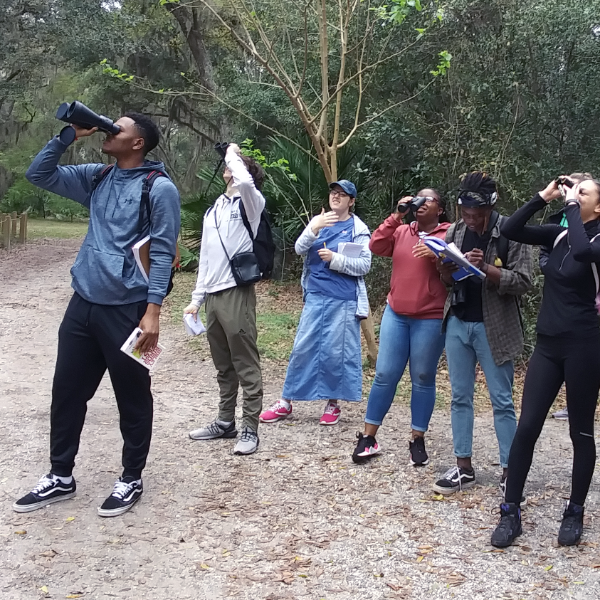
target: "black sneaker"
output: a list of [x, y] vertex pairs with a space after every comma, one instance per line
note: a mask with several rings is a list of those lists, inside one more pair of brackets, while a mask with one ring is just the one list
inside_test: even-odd
[[208, 440], [222, 438], [236, 438], [238, 433], [235, 427], [235, 421], [232, 421], [229, 425], [225, 426], [217, 420], [206, 426], [190, 432], [189, 437], [194, 440]]
[[454, 466], [447, 471], [433, 486], [433, 490], [443, 495], [449, 495], [462, 490], [467, 489], [475, 485], [475, 473], [473, 469], [469, 471], [458, 466]]
[[[499, 488], [501, 492], [504, 502], [506, 502], [506, 483], [507, 477], [503, 475], [499, 484]], [[523, 493], [521, 497], [520, 504], [520, 508], [524, 507], [527, 503], [527, 500]]]
[[518, 536], [522, 534], [521, 515], [521, 510], [515, 503], [504, 503], [500, 505], [501, 515], [499, 522], [491, 537], [491, 544], [496, 547], [503, 548], [510, 546]]
[[578, 543], [581, 537], [583, 530], [583, 524], [584, 508], [569, 501], [567, 504], [563, 514], [563, 517], [558, 536], [558, 543], [562, 546], [572, 546]]
[[410, 463], [414, 466], [426, 466], [429, 462], [429, 458], [425, 448], [425, 443], [423, 437], [417, 436], [413, 441], [409, 442], [410, 459]]
[[361, 433], [357, 433], [357, 438], [358, 440], [357, 445], [352, 455], [352, 459], [354, 463], [359, 464], [365, 463], [372, 457], [381, 453], [381, 448], [378, 444], [374, 436], [364, 435]]
[[115, 484], [111, 494], [98, 509], [98, 514], [103, 517], [112, 517], [120, 515], [130, 510], [133, 506], [140, 498], [143, 492], [143, 485], [141, 480], [136, 480], [132, 477], [120, 477]]
[[54, 474], [50, 473], [42, 477], [32, 491], [15, 502], [12, 507], [14, 511], [21, 513], [30, 512], [41, 508], [47, 505], [74, 497], [76, 494], [76, 484], [74, 478], [67, 484], [62, 483]]

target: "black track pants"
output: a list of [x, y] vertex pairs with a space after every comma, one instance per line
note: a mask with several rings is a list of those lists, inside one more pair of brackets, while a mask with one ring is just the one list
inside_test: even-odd
[[506, 502], [519, 503], [531, 464], [535, 444], [541, 432], [549, 410], [563, 382], [565, 383], [569, 419], [570, 435], [574, 449], [572, 479], [571, 502], [580, 505], [584, 504], [594, 472], [596, 453], [594, 437], [594, 418], [600, 386], [600, 334], [591, 337], [575, 339], [538, 335], [535, 349], [530, 361], [525, 380], [521, 413], [516, 434], [511, 449], [509, 459], [509, 476], [507, 481]]
[[[120, 347], [139, 323], [146, 310], [146, 302], [115, 306], [91, 304], [75, 293], [69, 304], [59, 331], [58, 354], [52, 392], [50, 450], [50, 455], [53, 473], [60, 476], [68, 476], [72, 473], [87, 409], [87, 403], [94, 395], [107, 368], [115, 394], [120, 416], [120, 427], [124, 442], [122, 458], [123, 475], [139, 478], [146, 463], [152, 434], [153, 400], [150, 389], [150, 378], [148, 370], [120, 351]], [[96, 448], [102, 454], [103, 448]]]

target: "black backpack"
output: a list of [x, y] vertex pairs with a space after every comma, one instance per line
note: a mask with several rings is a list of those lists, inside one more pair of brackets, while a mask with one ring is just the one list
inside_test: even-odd
[[273, 240], [272, 231], [269, 217], [266, 208], [262, 211], [256, 237], [254, 237], [251, 226], [247, 217], [243, 201], [240, 199], [239, 203], [241, 217], [253, 243], [253, 251], [257, 259], [261, 274], [263, 279], [270, 279], [274, 268], [274, 258], [276, 246]]
[[[142, 191], [139, 210], [138, 225], [138, 234], [142, 235], [144, 220], [144, 211], [146, 211], [150, 222], [151, 211], [150, 198], [150, 192], [156, 179], [162, 176], [167, 177], [164, 173], [157, 170], [152, 170], [144, 179], [142, 185]], [[110, 164], [96, 172], [92, 179], [90, 196], [100, 183], [112, 169], [114, 165]], [[172, 291], [175, 268], [172, 266], [171, 274], [166, 294], [167, 295]]]

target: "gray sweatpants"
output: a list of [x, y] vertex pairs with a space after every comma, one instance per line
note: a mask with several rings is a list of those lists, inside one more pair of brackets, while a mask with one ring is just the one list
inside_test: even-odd
[[263, 394], [262, 377], [257, 346], [256, 309], [256, 297], [254, 285], [242, 287], [235, 287], [211, 294], [207, 294], [206, 303], [206, 320], [207, 336], [214, 364], [218, 372], [217, 379], [220, 389], [219, 420], [230, 422], [234, 420], [239, 385], [243, 392], [243, 425], [257, 431], [262, 406]]

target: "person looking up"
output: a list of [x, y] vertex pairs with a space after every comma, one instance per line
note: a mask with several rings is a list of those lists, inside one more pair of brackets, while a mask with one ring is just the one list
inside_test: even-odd
[[220, 399], [217, 417], [212, 423], [188, 433], [191, 439], [204, 441], [222, 438], [236, 438], [238, 434], [235, 424], [235, 414], [239, 386], [243, 392], [243, 425], [240, 437], [233, 450], [235, 455], [248, 455], [257, 451], [259, 444], [258, 427], [263, 397], [263, 385], [257, 342], [255, 285], [238, 285], [231, 268], [230, 259], [239, 253], [253, 251], [253, 241], [243, 221], [242, 211], [244, 211], [254, 236], [256, 236], [265, 202], [261, 189], [265, 174], [263, 169], [254, 159], [241, 155], [239, 145], [229, 144], [225, 154], [225, 168], [223, 176], [227, 189], [204, 215], [197, 283], [190, 302], [183, 313], [197, 315], [200, 306], [205, 303], [207, 336], [220, 390]]
[[[260, 415], [261, 422], [273, 423], [289, 416], [292, 412], [292, 401], [326, 400], [325, 408], [319, 424], [328, 426], [337, 424], [342, 413], [338, 401], [360, 401], [362, 397], [362, 370], [360, 320], [367, 317], [369, 308], [365, 284], [363, 278], [370, 269], [371, 253], [368, 246], [370, 237], [369, 229], [351, 210], [355, 204], [357, 193], [355, 185], [347, 180], [340, 180], [329, 185], [329, 210], [313, 217], [296, 242], [295, 247], [297, 254], [305, 256], [302, 284], [305, 304], [303, 308], [287, 370], [281, 399]], [[352, 257], [345, 254], [341, 245], [348, 243], [359, 245], [359, 256]]]
[[[98, 509], [99, 516], [110, 517], [129, 511], [143, 493], [142, 474], [150, 448], [153, 416], [153, 401], [149, 371], [119, 349], [138, 325], [143, 333], [136, 346], [141, 352], [152, 351], [158, 343], [160, 309], [169, 286], [180, 226], [179, 192], [165, 172], [163, 164], [145, 158], [159, 143], [160, 131], [150, 118], [138, 113], [127, 113], [116, 122], [121, 131], [106, 136], [101, 151], [117, 160], [110, 170], [104, 164], [90, 164], [59, 166], [59, 161], [68, 146], [59, 135], [53, 138], [35, 158], [25, 175], [32, 184], [75, 201], [88, 208], [90, 213], [88, 231], [71, 271], [73, 293], [59, 330], [57, 358], [52, 390], [50, 445], [51, 472], [41, 479], [31, 492], [14, 503], [13, 509], [18, 512], [30, 512], [52, 503], [74, 497], [77, 486], [72, 475], [88, 402], [94, 395], [108, 368], [120, 416], [120, 427], [123, 438], [123, 471], [111, 494]], [[146, 236], [150, 237], [150, 270], [148, 283], [138, 267], [131, 248]], [[143, 185], [157, 172], [161, 173], [150, 189], [148, 207], [142, 199]], [[90, 136], [98, 130], [71, 125], [76, 132], [67, 139]]]
[[417, 197], [427, 199], [415, 212], [416, 221], [403, 225], [403, 219], [409, 212], [413, 197], [402, 198], [398, 203], [398, 209], [382, 223], [374, 233], [369, 246], [372, 252], [380, 256], [392, 257], [391, 286], [381, 324], [376, 373], [370, 393], [366, 412], [364, 433], [358, 433], [358, 442], [351, 459], [356, 463], [362, 463], [381, 452], [381, 447], [377, 442], [375, 436], [392, 404], [397, 386], [408, 363], [412, 387], [411, 398], [412, 431], [409, 446], [411, 465], [421, 466], [429, 463], [424, 439], [435, 404], [436, 390], [435, 381], [438, 362], [444, 347], [444, 336], [442, 332], [442, 317], [447, 291], [437, 272], [435, 254], [420, 241], [424, 235], [444, 238], [451, 223], [441, 221], [445, 216], [445, 205], [438, 191], [426, 187], [417, 193]]
[[524, 384], [520, 419], [508, 460], [510, 476], [507, 482], [505, 500], [501, 505], [501, 518], [490, 540], [493, 546], [507, 547], [522, 533], [520, 499], [532, 461], [534, 449], [551, 406], [561, 386], [565, 383], [570, 434], [574, 449], [570, 498], [566, 505], [558, 535], [558, 544], [565, 546], [575, 545], [580, 539], [583, 531], [584, 505], [595, 468], [596, 452], [594, 437], [594, 420], [600, 386], [600, 333], [596, 303], [598, 288], [597, 264], [600, 260], [600, 182], [589, 179], [566, 187], [565, 214], [568, 228], [555, 223], [528, 225], [528, 220], [551, 201], [561, 195], [556, 179], [502, 224], [502, 234], [520, 243], [544, 246], [547, 251], [547, 259], [541, 268], [544, 275], [543, 297], [537, 322], [537, 338], [533, 354], [529, 362]]

